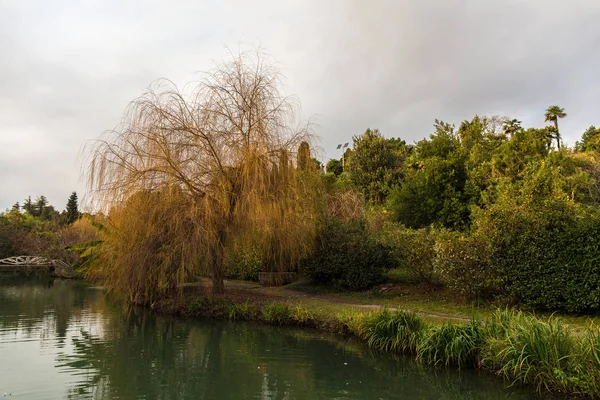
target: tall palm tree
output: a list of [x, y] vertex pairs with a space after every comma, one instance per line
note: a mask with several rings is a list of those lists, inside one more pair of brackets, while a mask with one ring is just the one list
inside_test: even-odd
[[515, 119], [504, 121], [503, 128], [504, 133], [508, 135], [512, 138], [515, 132], [521, 129], [521, 123], [523, 122], [516, 119]]
[[564, 108], [560, 108], [560, 107], [556, 105], [552, 105], [546, 110], [545, 115], [545, 122], [553, 122], [556, 132], [557, 147], [560, 151], [560, 135], [558, 125], [558, 119], [566, 117], [568, 115], [564, 112]]

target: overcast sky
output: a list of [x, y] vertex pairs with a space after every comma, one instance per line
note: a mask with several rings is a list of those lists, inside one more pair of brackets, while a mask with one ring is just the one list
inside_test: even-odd
[[45, 195], [59, 209], [63, 209], [70, 192], [84, 193], [79, 154], [83, 144], [118, 124], [125, 106], [157, 78], [166, 77], [182, 87], [227, 54], [226, 48], [262, 46], [277, 61], [288, 81], [284, 93], [298, 95], [305, 118], [315, 119], [324, 161], [338, 155], [334, 147], [370, 127], [379, 129], [388, 137], [401, 137], [411, 143], [430, 134], [435, 117], [457, 124], [478, 114], [510, 116], [522, 120], [525, 126], [544, 126], [543, 113], [547, 106], [558, 103], [569, 115], [559, 123], [567, 144], [572, 145], [589, 125], [600, 125], [600, 1], [596, 0], [369, 0], [178, 0], [162, 1], [88, 0], [84, 1], [0, 0], [0, 211], [29, 196]]

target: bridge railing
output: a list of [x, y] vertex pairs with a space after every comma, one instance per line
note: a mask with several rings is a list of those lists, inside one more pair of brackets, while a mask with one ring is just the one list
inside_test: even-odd
[[0, 259], [0, 269], [5, 270], [9, 270], [29, 272], [33, 269], [46, 269], [54, 275], [66, 278], [72, 278], [76, 275], [72, 266], [60, 260], [52, 260], [44, 257], [34, 256], [15, 256], [7, 258]]

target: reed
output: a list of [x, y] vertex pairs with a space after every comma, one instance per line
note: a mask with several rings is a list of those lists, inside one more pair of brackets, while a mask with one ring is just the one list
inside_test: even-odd
[[228, 317], [230, 321], [243, 320], [250, 320], [254, 319], [254, 311], [249, 302], [247, 301], [243, 303], [232, 303], [227, 305]]
[[539, 391], [556, 389], [573, 392], [578, 391], [574, 366], [580, 361], [581, 357], [574, 337], [559, 318], [553, 317], [543, 320], [519, 312], [501, 311], [494, 314], [486, 328], [487, 336], [485, 344], [482, 348], [481, 361], [482, 366], [497, 372], [513, 383], [521, 382], [534, 384]]
[[579, 385], [583, 390], [581, 391], [591, 396], [600, 397], [600, 330], [595, 324], [590, 323], [587, 330], [582, 334], [581, 339], [578, 345], [579, 349], [579, 358], [575, 364], [576, 372], [579, 379]]
[[289, 323], [292, 321], [292, 312], [288, 305], [274, 302], [269, 304], [265, 305], [262, 310], [262, 314], [263, 320], [271, 324], [277, 325], [281, 325]]
[[382, 351], [391, 352], [396, 352], [406, 354], [411, 354], [416, 352], [422, 337], [427, 327], [424, 321], [413, 312], [404, 310], [394, 311], [384, 309], [383, 311], [376, 313], [362, 321], [358, 328], [360, 337], [368, 342], [371, 347]]
[[316, 319], [313, 313], [309, 310], [299, 305], [291, 310], [291, 318], [296, 324], [304, 326], [310, 326], [315, 325]]
[[418, 349], [417, 359], [423, 362], [437, 366], [456, 366], [459, 368], [476, 366], [480, 347], [483, 338], [481, 325], [478, 321], [474, 320], [469, 323], [464, 325], [458, 325], [446, 323], [441, 326], [431, 328], [423, 337]]

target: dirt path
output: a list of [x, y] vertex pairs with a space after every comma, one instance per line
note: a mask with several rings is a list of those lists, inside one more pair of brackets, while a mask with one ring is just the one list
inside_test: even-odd
[[[257, 292], [279, 297], [283, 299], [306, 300], [306, 299], [319, 301], [332, 304], [336, 304], [372, 310], [380, 310], [385, 307], [380, 304], [371, 304], [364, 302], [348, 301], [348, 300], [334, 295], [326, 294], [319, 294], [309, 293], [284, 287], [278, 288], [266, 288], [257, 283], [233, 281], [225, 281], [226, 287], [234, 288]], [[471, 319], [446, 314], [426, 312], [418, 310], [411, 310], [418, 314], [425, 317], [437, 320], [444, 320], [458, 322], [467, 322]], [[398, 308], [387, 307], [389, 310], [396, 311]]]

